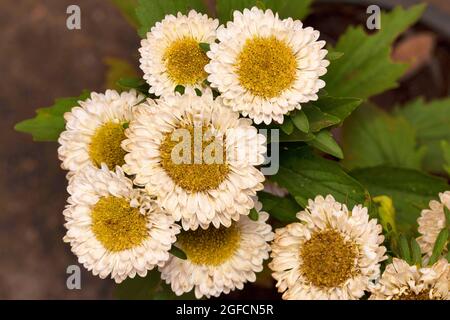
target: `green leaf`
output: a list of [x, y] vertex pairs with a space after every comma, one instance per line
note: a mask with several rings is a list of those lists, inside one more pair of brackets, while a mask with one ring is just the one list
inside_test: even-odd
[[228, 21], [233, 20], [233, 13], [235, 10], [242, 11], [246, 8], [250, 8], [256, 5], [256, 0], [216, 0], [216, 6], [217, 16], [222, 24]]
[[286, 134], [282, 129], [280, 125], [272, 123], [273, 124], [267, 125], [263, 124], [256, 127], [260, 130], [267, 130], [268, 136], [267, 138], [269, 143], [272, 143], [274, 139], [270, 134], [272, 129], [273, 130], [278, 130], [279, 136], [279, 141], [276, 142], [300, 142], [309, 141], [314, 139], [314, 135], [309, 133], [305, 133], [295, 129], [294, 127], [294, 131], [290, 134]]
[[270, 9], [275, 13], [276, 12], [279, 14], [280, 18], [284, 19], [290, 17], [295, 20], [301, 20], [305, 18], [309, 14], [311, 5], [314, 0], [261, 0], [265, 4], [265, 8]]
[[143, 39], [153, 26], [158, 22], [164, 19], [165, 15], [171, 14], [175, 15], [179, 12], [186, 14], [192, 9], [196, 10], [198, 12], [206, 13], [207, 11], [205, 4], [202, 0], [188, 0], [190, 1], [182, 0], [138, 0], [138, 5], [136, 9], [136, 15], [140, 25], [139, 32], [140, 35]]
[[69, 111], [81, 101], [86, 100], [89, 96], [89, 92], [84, 90], [81, 95], [77, 97], [61, 98], [56, 100], [53, 106], [36, 110], [37, 116], [31, 119], [25, 120], [15, 125], [15, 130], [21, 132], [32, 134], [34, 141], [57, 141], [61, 132], [64, 131], [65, 127], [64, 113]]
[[257, 212], [255, 208], [253, 208], [250, 210], [249, 217], [250, 219], [254, 221], [258, 221], [259, 217], [259, 213]]
[[291, 119], [295, 126], [301, 131], [305, 133], [308, 133], [309, 131], [309, 122], [307, 117], [303, 110], [297, 110], [291, 117]]
[[174, 90], [176, 92], [180, 93], [182, 96], [185, 92], [185, 87], [182, 85], [177, 85]]
[[377, 166], [379, 167], [361, 169], [352, 171], [351, 175], [358, 180], [361, 184], [365, 186], [373, 197], [381, 195], [386, 195], [392, 198], [396, 208], [397, 226], [400, 231], [411, 231], [416, 230], [417, 226], [416, 220], [420, 216], [421, 210], [427, 208], [430, 200], [435, 199], [439, 193], [449, 189], [447, 182], [443, 179], [431, 176], [416, 170], [384, 166]]
[[123, 78], [137, 78], [139, 75], [137, 71], [134, 66], [133, 66], [127, 61], [123, 59], [117, 58], [109, 57], [105, 59], [105, 63], [107, 67], [106, 75], [105, 86], [110, 89], [119, 90], [123, 88], [117, 83]]
[[449, 229], [445, 228], [441, 230], [441, 231], [438, 235], [432, 252], [432, 256], [430, 257], [429, 264], [430, 266], [437, 262], [441, 256], [446, 245], [448, 240], [449, 234]]
[[342, 57], [344, 54], [343, 52], [333, 51], [333, 49], [332, 49], [328, 51], [326, 58], [327, 60], [332, 61], [336, 60]]
[[118, 285], [116, 289], [116, 295], [119, 299], [124, 300], [148, 300], [153, 299], [156, 290], [160, 284], [161, 280], [159, 271], [153, 270], [149, 272], [145, 278], [143, 278], [136, 275], [134, 279], [128, 278]]
[[124, 17], [133, 27], [137, 29], [139, 26], [139, 22], [136, 13], [137, 0], [110, 0], [119, 10]]
[[125, 89], [134, 89], [138, 91], [143, 93], [148, 94], [149, 89], [149, 85], [142, 79], [140, 78], [131, 77], [127, 78], [122, 78], [117, 81], [117, 85], [122, 88]]
[[382, 28], [374, 34], [370, 35], [366, 34], [362, 26], [356, 27], [351, 27], [342, 35], [333, 51], [343, 52], [345, 54], [338, 60], [334, 61], [328, 68], [328, 72], [323, 78], [326, 83], [326, 88], [330, 95], [335, 96], [356, 97], [364, 99], [397, 86], [397, 82], [407, 69], [406, 65], [392, 62], [390, 56], [390, 47], [396, 38], [419, 19], [425, 9], [425, 5], [418, 5], [405, 9], [398, 7], [389, 13], [383, 13], [381, 19]]
[[340, 119], [340, 122], [344, 121], [358, 106], [360, 106], [363, 100], [358, 98], [353, 98], [343, 97], [337, 98], [335, 97], [326, 96], [319, 98], [319, 100], [314, 102], [313, 105], [319, 108], [323, 112], [330, 115], [334, 116]]
[[293, 133], [289, 135], [283, 132], [280, 132], [279, 141], [282, 142], [303, 142], [310, 141], [314, 139], [314, 135], [309, 133], [305, 133], [294, 129]]
[[329, 194], [333, 195], [337, 201], [346, 204], [351, 207], [357, 204], [364, 204], [370, 197], [368, 193], [360, 183], [343, 171], [339, 164], [334, 161], [327, 160], [312, 153], [310, 148], [306, 147], [284, 150], [280, 151], [280, 159], [283, 159], [277, 174], [270, 178], [286, 189], [304, 208], [307, 204], [308, 199], [312, 199], [319, 195], [325, 196]]
[[443, 140], [442, 142], [441, 140], [441, 147], [445, 163], [443, 166], [444, 169], [450, 177], [450, 145], [447, 141]]
[[288, 223], [297, 221], [296, 214], [302, 209], [297, 203], [291, 196], [284, 197], [280, 197], [264, 192], [258, 192], [258, 200], [263, 204], [263, 210], [267, 212], [274, 218], [282, 222]]
[[302, 109], [307, 117], [309, 122], [309, 131], [313, 132], [317, 132], [323, 129], [337, 124], [341, 122], [341, 119], [333, 115], [323, 112], [319, 108], [312, 104], [309, 104], [302, 107]]
[[309, 145], [314, 147], [326, 153], [334, 156], [340, 159], [343, 159], [344, 157], [342, 150], [338, 144], [334, 139], [330, 131], [328, 130], [323, 130], [321, 131], [315, 135], [315, 139], [307, 142], [308, 144]]
[[319, 99], [324, 97], [328, 97], [329, 95], [327, 91], [323, 88], [322, 89], [321, 88], [317, 94], [319, 98]]
[[[445, 161], [445, 157], [442, 153], [441, 141], [450, 141], [450, 98], [425, 103], [421, 98], [400, 108], [396, 108], [395, 113], [400, 116], [404, 117], [415, 129], [419, 145], [428, 147], [424, 161], [424, 168], [429, 171], [436, 172], [442, 172]], [[450, 150], [449, 155], [450, 158]]]
[[412, 237], [411, 240], [411, 247], [412, 263], [420, 268], [422, 265], [422, 255], [421, 250], [419, 245], [414, 237]]
[[286, 134], [289, 135], [293, 133], [294, 129], [294, 125], [290, 118], [289, 117], [285, 117], [285, 118], [282, 125], [281, 126], [282, 131]]
[[208, 43], [199, 43], [200, 48], [205, 52], [211, 51], [210, 50], [210, 44]]
[[449, 230], [450, 228], [450, 210], [445, 204], [444, 206], [444, 213], [446, 221], [446, 226]]
[[259, 9], [264, 10], [266, 10], [267, 9], [265, 4], [263, 0], [256, 0], [256, 5]]
[[406, 237], [404, 236], [406, 235], [401, 234], [399, 237], [399, 246], [401, 258], [407, 262], [408, 264], [412, 264], [412, 262], [410, 250], [408, 242]]
[[[354, 110], [359, 106], [362, 100], [355, 98], [345, 98], [323, 97], [317, 101], [304, 105], [301, 110], [293, 112], [290, 118], [297, 129], [290, 133], [291, 124], [285, 124], [290, 127], [282, 128], [284, 134], [280, 135], [280, 142], [305, 141], [310, 141], [313, 146], [323, 151], [331, 154], [339, 158], [343, 158], [342, 150], [329, 135], [320, 131], [325, 128], [331, 127], [340, 123]], [[317, 138], [312, 132], [319, 132]]]
[[186, 253], [179, 248], [173, 245], [170, 250], [169, 252], [174, 256], [180, 259], [185, 260], [187, 259]]
[[[355, 110], [363, 100], [356, 98], [337, 98], [325, 96], [327, 97], [322, 97], [317, 101], [303, 105], [301, 110], [294, 111], [290, 116], [291, 123], [284, 123], [281, 127], [277, 125], [263, 126], [259, 126], [259, 128], [266, 129], [281, 129], [280, 138], [280, 142], [287, 142], [310, 141], [315, 139], [313, 132], [318, 132], [325, 128], [327, 128], [339, 124]], [[296, 127], [292, 128], [292, 123]]]
[[390, 115], [380, 109], [370, 105], [366, 105], [358, 110], [344, 123], [342, 135], [343, 139], [343, 149], [346, 157], [343, 163], [345, 167], [351, 169], [356, 168], [371, 167], [381, 165], [390, 165], [407, 168], [420, 169], [423, 158], [426, 150], [423, 148], [418, 148], [417, 144], [415, 131], [411, 124], [402, 117]]

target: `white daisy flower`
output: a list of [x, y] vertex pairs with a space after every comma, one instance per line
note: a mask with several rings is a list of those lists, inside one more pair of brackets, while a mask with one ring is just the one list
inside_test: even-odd
[[69, 182], [68, 191], [71, 195], [64, 213], [67, 231], [63, 241], [70, 243], [72, 251], [78, 258], [79, 263], [103, 279], [109, 276], [119, 283], [128, 277], [132, 278], [137, 274], [142, 277], [146, 275], [147, 271], [164, 264], [168, 259], [171, 246], [175, 241], [180, 228], [174, 222], [173, 218], [164, 212], [145, 191], [138, 189], [133, 189], [132, 181], [126, 177], [119, 166], [115, 172], [110, 171], [104, 164], [100, 170], [90, 166], [72, 176]]
[[337, 201], [329, 194], [325, 199], [321, 196], [317, 196], [314, 201], [310, 200], [305, 211], [298, 212], [297, 217], [300, 223], [293, 223], [275, 231], [275, 239], [272, 246], [272, 262], [268, 265], [273, 271], [273, 276], [277, 281], [278, 292], [283, 292], [283, 299], [296, 300], [325, 299], [357, 299], [362, 297], [372, 281], [378, 278], [380, 274], [380, 262], [385, 259], [386, 249], [382, 245], [384, 238], [381, 234], [382, 228], [375, 219], [369, 220], [367, 209], [358, 204], [350, 212], [346, 206]]
[[[431, 200], [429, 204], [429, 209], [422, 210], [421, 215], [418, 219], [418, 230], [421, 235], [417, 240], [421, 248], [422, 252], [426, 254], [427, 256], [431, 256], [436, 239], [441, 230], [446, 226], [446, 220], [444, 212], [444, 206], [450, 209], [450, 191], [448, 191], [439, 194], [440, 201]], [[444, 252], [447, 252], [446, 246]]]
[[[266, 212], [259, 212], [259, 221], [254, 221], [243, 215], [238, 222], [233, 222], [229, 228], [222, 226], [216, 228], [212, 226], [205, 230], [200, 228], [196, 230], [183, 231], [177, 237], [176, 246], [183, 250], [187, 256], [185, 260], [172, 256], [166, 264], [160, 269], [162, 279], [171, 285], [172, 290], [178, 295], [188, 292], [195, 288], [195, 295], [199, 300], [203, 295], [208, 298], [212, 296], [217, 297], [222, 293], [227, 294], [237, 288], [241, 290], [246, 282], [253, 282], [257, 279], [255, 273], [263, 270], [263, 261], [269, 257], [270, 246], [267, 242], [273, 240], [273, 235], [270, 224], [265, 223], [269, 216]], [[260, 209], [258, 203], [255, 208]]]
[[85, 101], [79, 101], [79, 106], [75, 107], [69, 112], [65, 113], [64, 117], [66, 121], [66, 130], [61, 133], [58, 142], [61, 145], [58, 150], [59, 158], [62, 162], [62, 169], [73, 171], [78, 171], [89, 165], [92, 165], [100, 168], [103, 162], [112, 170], [117, 166], [122, 166], [124, 163], [125, 150], [121, 149], [121, 143], [125, 138], [124, 130], [132, 118], [132, 109], [146, 98], [135, 91], [119, 93], [113, 90], [107, 90], [105, 94], [96, 93], [92, 93], [90, 98]]
[[224, 106], [220, 98], [214, 99], [209, 89], [201, 96], [176, 94], [157, 101], [158, 111], [154, 114], [145, 108], [135, 109], [134, 118], [126, 132], [128, 139], [123, 142], [122, 147], [130, 153], [125, 156], [126, 163], [123, 168], [129, 175], [135, 175], [134, 184], [145, 187], [150, 194], [156, 194], [162, 207], [172, 214], [177, 221], [181, 220], [184, 229], [196, 229], [199, 225], [205, 228], [211, 223], [218, 228], [220, 224], [229, 227], [232, 220], [238, 220], [241, 214], [248, 214], [253, 205], [252, 197], [263, 188], [264, 175], [254, 167], [263, 163], [266, 149], [264, 136], [259, 134], [249, 119], [240, 119], [239, 114]]
[[450, 279], [449, 264], [445, 259], [441, 259], [431, 267], [418, 268], [417, 266], [411, 266], [405, 261], [400, 259], [394, 258], [392, 263], [387, 266], [380, 280], [373, 288], [370, 300], [450, 300], [449, 287]]
[[262, 122], [268, 124], [273, 120], [279, 123], [283, 123], [283, 115], [295, 109], [301, 109], [301, 104], [309, 101], [318, 99], [317, 92], [325, 86], [325, 82], [318, 78], [326, 73], [329, 62], [325, 58], [328, 50], [322, 49], [325, 45], [325, 41], [316, 41], [319, 37], [319, 32], [310, 27], [304, 28], [302, 22], [291, 18], [282, 20], [270, 10], [263, 11], [255, 7], [250, 10], [246, 9], [242, 12], [234, 11], [234, 20], [217, 29], [217, 39], [221, 42], [211, 44], [210, 50], [207, 54], [211, 61], [204, 69], [209, 73], [208, 81], [221, 92], [225, 104], [251, 118], [258, 124]]
[[175, 17], [174, 15], [167, 15], [162, 21], [157, 23], [147, 34], [147, 37], [141, 41], [141, 47], [139, 50], [141, 54], [140, 66], [144, 73], [144, 78], [150, 86], [150, 92], [158, 96], [172, 94], [177, 85], [183, 85], [187, 89], [203, 88], [207, 75], [204, 69], [209, 60], [204, 50], [200, 47], [200, 43], [212, 44], [216, 38], [216, 30], [219, 23], [217, 19], [212, 19], [193, 10], [191, 10], [187, 16], [180, 13]]

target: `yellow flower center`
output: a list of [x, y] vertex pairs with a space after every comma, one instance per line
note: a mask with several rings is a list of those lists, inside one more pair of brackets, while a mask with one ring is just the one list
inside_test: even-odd
[[89, 148], [89, 155], [93, 163], [99, 168], [103, 162], [107, 165], [109, 169], [114, 170], [116, 166], [121, 166], [125, 163], [124, 156], [126, 155], [126, 151], [122, 149], [121, 142], [126, 139], [124, 124], [109, 122], [103, 125], [96, 130], [91, 140]]
[[236, 224], [232, 224], [229, 228], [224, 227], [216, 228], [212, 226], [205, 230], [199, 228], [194, 231], [182, 231], [180, 235], [177, 238], [177, 244], [186, 254], [188, 259], [194, 264], [216, 266], [220, 265], [229, 259], [235, 252], [239, 246], [240, 240], [240, 230]]
[[353, 277], [357, 274], [356, 261], [358, 252], [356, 244], [350, 241], [346, 241], [340, 233], [334, 230], [326, 230], [314, 233], [310, 239], [304, 243], [300, 250], [302, 262], [300, 269], [304, 277], [315, 286], [329, 288], [338, 286], [342, 284], [347, 280]]
[[404, 293], [393, 298], [393, 300], [433, 300], [435, 299], [430, 299], [430, 290], [426, 289], [427, 290], [423, 290], [417, 294], [413, 293], [415, 292], [408, 291]]
[[173, 42], [166, 50], [163, 56], [163, 60], [166, 66], [169, 77], [177, 84], [184, 85], [193, 85], [201, 82], [205, 80], [207, 76], [204, 66], [209, 63], [209, 59], [204, 51], [200, 47], [198, 41], [191, 37], [183, 37]]
[[193, 192], [200, 192], [215, 189], [225, 180], [228, 175], [230, 170], [226, 162], [226, 150], [223, 145], [221, 140], [207, 135], [211, 132], [207, 126], [195, 127], [191, 125], [179, 128], [170, 133], [166, 134], [160, 146], [161, 166], [176, 184], [186, 190]]
[[245, 88], [250, 91], [253, 95], [268, 98], [278, 97], [281, 93], [292, 85], [296, 78], [297, 64], [296, 58], [291, 48], [285, 42], [278, 40], [275, 36], [267, 37], [257, 37], [259, 36], [247, 40], [238, 56], [236, 67], [240, 83]]
[[148, 236], [147, 223], [146, 217], [140, 213], [139, 209], [131, 207], [126, 199], [110, 196], [101, 198], [94, 206], [91, 212], [92, 224], [91, 228], [96, 238], [104, 247], [110, 251], [115, 252], [121, 251], [133, 248], [140, 245]]

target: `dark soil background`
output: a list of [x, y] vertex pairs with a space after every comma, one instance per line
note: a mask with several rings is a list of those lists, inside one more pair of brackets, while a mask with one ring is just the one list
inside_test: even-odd
[[[135, 32], [107, 0], [1, 0], [0, 5], [0, 73], [2, 81], [0, 88], [0, 284], [0, 299], [84, 299], [113, 298], [113, 283], [109, 280], [101, 280], [82, 270], [82, 290], [67, 290], [66, 285], [66, 267], [77, 263], [68, 246], [61, 241], [64, 233], [62, 212], [67, 196], [65, 174], [59, 167], [56, 150], [56, 143], [33, 143], [30, 136], [14, 132], [13, 127], [18, 121], [32, 117], [36, 108], [51, 105], [55, 97], [76, 96], [84, 89], [104, 92], [105, 74], [106, 68], [104, 62], [105, 57], [121, 57], [137, 65], [139, 40]], [[419, 24], [405, 35], [403, 40], [426, 31], [432, 44], [420, 59], [420, 64], [402, 83], [399, 88], [377, 97], [375, 101], [387, 108], [415, 97], [423, 95], [429, 99], [449, 96], [450, 40], [444, 36], [436, 33], [425, 24]], [[350, 24], [364, 23], [366, 19], [365, 8], [346, 4], [315, 4], [313, 14], [304, 22], [322, 31], [322, 38], [333, 43], [337, 37]], [[72, 4], [80, 5], [82, 13], [82, 29], [70, 31], [66, 27], [66, 8]], [[258, 298], [277, 297], [272, 289], [257, 288], [249, 284], [244, 292], [233, 294], [234, 298]], [[450, 20], [448, 0], [429, 0], [443, 11], [447, 11]], [[265, 279], [266, 286], [270, 286], [270, 279]], [[398, 55], [405, 60], [405, 54]]]

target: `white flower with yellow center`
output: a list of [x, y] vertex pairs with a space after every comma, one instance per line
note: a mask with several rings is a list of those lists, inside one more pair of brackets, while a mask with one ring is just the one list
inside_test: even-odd
[[128, 277], [133, 278], [136, 274], [143, 277], [154, 267], [163, 265], [169, 258], [168, 252], [175, 241], [180, 228], [175, 224], [171, 215], [165, 213], [145, 191], [138, 189], [133, 189], [132, 181], [126, 177], [121, 169], [117, 167], [116, 172], [109, 171], [104, 164], [101, 169], [90, 166], [72, 176], [69, 181], [68, 191], [71, 195], [64, 213], [67, 231], [63, 241], [70, 243], [72, 251], [78, 258], [79, 263], [103, 279], [109, 276], [119, 283]]
[[167, 15], [162, 21], [157, 23], [147, 34], [147, 37], [141, 41], [141, 47], [139, 50], [141, 54], [140, 62], [140, 66], [144, 73], [144, 78], [150, 86], [150, 92], [158, 96], [172, 94], [177, 85], [182, 85], [187, 89], [203, 88], [207, 75], [204, 69], [209, 60], [204, 50], [200, 46], [201, 43], [212, 44], [216, 38], [216, 30], [219, 24], [218, 20], [209, 18], [193, 10], [191, 10], [187, 16], [180, 13], [176, 16], [172, 15]]
[[319, 37], [319, 32], [310, 27], [303, 28], [302, 22], [290, 18], [282, 20], [270, 10], [263, 11], [255, 7], [250, 10], [246, 9], [242, 12], [234, 11], [234, 20], [218, 28], [217, 37], [220, 42], [212, 44], [207, 54], [211, 61], [204, 69], [209, 73], [208, 81], [221, 92], [225, 104], [251, 118], [258, 124], [262, 122], [268, 124], [273, 120], [279, 123], [283, 123], [283, 115], [295, 109], [301, 109], [301, 103], [318, 99], [317, 92], [325, 86], [325, 82], [318, 78], [326, 73], [329, 62], [325, 58], [328, 50], [322, 49], [325, 45], [325, 41], [316, 41]]
[[[429, 209], [422, 210], [421, 215], [418, 219], [418, 230], [421, 235], [417, 240], [420, 246], [423, 253], [427, 254], [427, 256], [431, 256], [436, 239], [441, 230], [446, 226], [446, 220], [444, 210], [444, 206], [450, 210], [450, 191], [448, 191], [439, 194], [440, 201], [431, 200], [429, 204]], [[444, 253], [447, 252], [446, 245], [445, 247]]]
[[124, 158], [126, 152], [121, 147], [121, 143], [125, 138], [124, 130], [132, 118], [132, 109], [146, 98], [142, 95], [138, 94], [134, 91], [119, 93], [113, 90], [107, 90], [105, 94], [92, 93], [89, 99], [79, 102], [79, 106], [74, 107], [71, 111], [64, 114], [66, 122], [66, 130], [61, 133], [58, 141], [60, 145], [58, 151], [59, 157], [62, 162], [62, 168], [68, 170], [76, 172], [89, 165], [92, 165], [100, 168], [102, 163], [106, 164], [110, 170], [115, 170], [116, 166], [121, 166], [125, 163]]
[[223, 293], [227, 294], [235, 289], [242, 289], [246, 282], [253, 282], [257, 279], [255, 273], [263, 270], [263, 261], [269, 257], [270, 246], [267, 242], [273, 240], [273, 235], [270, 225], [266, 223], [269, 214], [260, 211], [258, 221], [254, 221], [243, 215], [238, 222], [233, 222], [229, 228], [222, 226], [216, 228], [212, 225], [206, 230], [200, 228], [196, 230], [182, 231], [177, 237], [176, 246], [183, 250], [187, 256], [185, 260], [172, 256], [166, 264], [160, 269], [162, 279], [171, 285], [172, 290], [178, 295], [195, 290], [195, 295], [199, 300], [202, 296], [211, 297], [216, 297]]
[[214, 100], [211, 91], [207, 90], [202, 96], [188, 94], [168, 96], [157, 101], [158, 111], [154, 113], [145, 108], [136, 109], [134, 118], [126, 132], [128, 139], [123, 142], [122, 146], [128, 153], [125, 157], [126, 163], [123, 169], [130, 175], [135, 175], [134, 184], [145, 187], [150, 194], [156, 194], [162, 207], [172, 214], [177, 221], [181, 220], [184, 229], [196, 229], [199, 225], [206, 228], [210, 222], [217, 228], [221, 224], [228, 227], [232, 220], [238, 220], [240, 215], [248, 214], [253, 205], [251, 197], [256, 195], [256, 191], [263, 190], [264, 175], [255, 167], [263, 163], [266, 149], [264, 136], [259, 134], [249, 119], [239, 118], [239, 114], [224, 106], [219, 98]]
[[283, 292], [283, 299], [294, 300], [327, 299], [336, 300], [360, 299], [369, 287], [370, 283], [380, 276], [380, 263], [385, 257], [386, 248], [381, 245], [384, 239], [381, 234], [382, 228], [375, 219], [369, 220], [367, 209], [359, 205], [349, 211], [346, 206], [335, 201], [329, 194], [325, 199], [321, 196], [317, 196], [314, 201], [310, 200], [305, 211], [298, 212], [297, 217], [300, 223], [293, 223], [275, 231], [275, 239], [272, 246], [272, 262], [268, 265], [273, 271], [273, 276], [277, 281], [278, 292]]
[[449, 288], [450, 278], [449, 264], [445, 259], [441, 259], [431, 267], [418, 268], [417, 266], [410, 266], [406, 261], [396, 258], [394, 258], [392, 263], [387, 266], [380, 280], [372, 289], [372, 293], [369, 299], [372, 300], [450, 300]]

